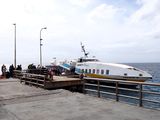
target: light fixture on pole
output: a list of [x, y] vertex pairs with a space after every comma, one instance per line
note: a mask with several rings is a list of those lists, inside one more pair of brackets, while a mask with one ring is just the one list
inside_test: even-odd
[[41, 48], [43, 44], [42, 45], [42, 40], [43, 40], [41, 36], [41, 33], [43, 29], [47, 29], [47, 27], [43, 27], [45, 28], [41, 28], [40, 33], [40, 65], [42, 68], [42, 48]]
[[55, 65], [55, 67], [57, 63], [56, 58], [57, 57], [52, 58], [54, 59], [53, 65]]
[[16, 23], [13, 24], [15, 28], [14, 35], [14, 66], [16, 69]]

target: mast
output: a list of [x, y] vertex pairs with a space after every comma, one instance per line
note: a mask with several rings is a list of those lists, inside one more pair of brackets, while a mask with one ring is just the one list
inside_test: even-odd
[[88, 56], [89, 52], [86, 52], [84, 45], [83, 45], [81, 41], [81, 46], [83, 54], [84, 52], [84, 57], [88, 58]]

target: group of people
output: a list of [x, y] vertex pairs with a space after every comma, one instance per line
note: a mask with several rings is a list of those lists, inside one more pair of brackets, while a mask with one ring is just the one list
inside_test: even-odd
[[17, 68], [16, 68], [12, 65], [14, 64], [10, 65], [9, 70], [8, 72], [7, 69], [6, 65], [3, 64], [1, 68], [2, 76], [7, 78], [12, 77], [13, 77], [13, 74], [14, 70], [20, 70], [21, 71], [22, 70], [22, 66], [21, 65], [17, 65]]
[[39, 67], [36, 68], [36, 64], [35, 66], [33, 63], [28, 65], [28, 69], [36, 69]]

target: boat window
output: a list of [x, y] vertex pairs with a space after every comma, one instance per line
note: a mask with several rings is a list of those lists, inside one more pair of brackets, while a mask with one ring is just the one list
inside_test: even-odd
[[97, 59], [83, 59], [83, 62], [87, 62], [98, 61]]
[[87, 71], [89, 70], [85, 69], [85, 73], [89, 72]]
[[91, 73], [91, 69], [89, 69], [89, 73]]
[[104, 70], [102, 68], [101, 73], [102, 74], [104, 74]]
[[138, 69], [134, 68], [127, 68], [131, 70], [140, 71]]
[[100, 60], [93, 58], [90, 59], [86, 58], [88, 59], [84, 58], [80, 58], [79, 57], [78, 62], [96, 62]]
[[78, 62], [83, 62], [83, 60], [84, 59], [80, 58], [79, 57]]
[[92, 73], [95, 74], [95, 70], [94, 68]]
[[132, 69], [138, 71], [140, 71], [138, 69], [134, 68]]
[[99, 74], [99, 69], [98, 70], [97, 68], [96, 73]]
[[139, 76], [143, 76], [143, 74], [139, 74]]
[[124, 76], [127, 76], [127, 73], [124, 73]]
[[81, 73], [84, 73], [84, 69], [81, 69]]
[[106, 75], [110, 74], [109, 73], [109, 70], [106, 70]]

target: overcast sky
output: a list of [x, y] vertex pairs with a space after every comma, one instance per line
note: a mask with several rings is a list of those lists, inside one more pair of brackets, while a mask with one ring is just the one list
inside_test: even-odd
[[14, 28], [13, 23], [17, 23], [17, 64], [27, 64], [32, 63], [39, 64], [39, 49], [40, 29], [47, 26], [47, 30], [42, 30], [43, 46], [43, 63], [48, 64], [55, 57], [58, 59], [73, 59], [83, 55], [81, 51], [80, 42], [83, 42], [87, 50], [90, 54], [90, 56], [95, 56], [103, 61], [120, 63], [131, 62], [160, 62], [160, 0], [0, 0], [0, 60], [0, 64], [9, 64], [13, 63], [14, 57]]

